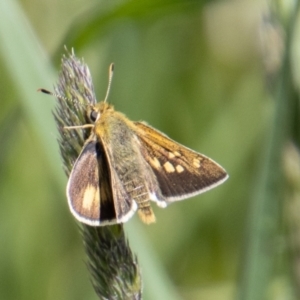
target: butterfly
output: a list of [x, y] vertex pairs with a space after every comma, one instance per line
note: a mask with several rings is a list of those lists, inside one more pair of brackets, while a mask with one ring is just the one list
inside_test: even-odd
[[114, 110], [113, 106], [107, 102], [114, 67], [111, 63], [108, 89], [104, 101], [89, 106], [86, 111], [89, 123], [81, 126], [72, 126], [64, 128], [70, 130], [81, 128], [91, 128], [91, 135], [86, 141], [80, 154], [73, 166], [68, 182], [66, 191], [70, 210], [78, 221], [93, 226], [100, 226], [127, 222], [133, 215], [137, 211], [140, 218], [144, 223], [149, 224], [155, 222], [155, 216], [151, 207], [151, 202], [155, 202], [159, 207], [165, 207], [171, 203], [197, 195], [211, 189], [224, 182], [228, 177], [226, 171], [218, 164], [208, 157], [192, 150], [174, 141], [164, 134], [143, 122], [135, 122], [130, 120], [123, 114]]

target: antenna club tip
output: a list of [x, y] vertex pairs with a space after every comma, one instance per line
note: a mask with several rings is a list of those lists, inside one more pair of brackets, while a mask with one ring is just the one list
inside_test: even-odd
[[112, 73], [114, 70], [114, 66], [115, 68], [114, 63], [111, 63], [110, 65], [110, 69]]
[[37, 92], [41, 92], [46, 94], [53, 95], [52, 92], [49, 91], [45, 89], [41, 88], [40, 87], [37, 91]]

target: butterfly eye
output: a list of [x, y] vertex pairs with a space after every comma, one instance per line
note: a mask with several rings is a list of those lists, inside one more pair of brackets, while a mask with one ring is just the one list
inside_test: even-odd
[[98, 116], [98, 112], [94, 111], [93, 110], [90, 114], [90, 118], [92, 122], [95, 122]]

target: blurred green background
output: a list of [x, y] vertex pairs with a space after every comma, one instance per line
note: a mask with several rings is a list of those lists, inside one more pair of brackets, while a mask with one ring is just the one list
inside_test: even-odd
[[[154, 208], [157, 219], [156, 225], [146, 226], [136, 216], [124, 227], [140, 261], [144, 279], [144, 299], [215, 299], [299, 299], [300, 280], [299, 249], [300, 224], [299, 175], [299, 154], [293, 146], [283, 147], [288, 140], [294, 139], [297, 145], [299, 122], [296, 113], [299, 66], [297, 33], [299, 29], [295, 13], [298, 9], [297, 1], [269, 1], [270, 7], [263, 1], [172, 1], [144, 0], [121, 1], [75, 0], [0, 0], [0, 89], [1, 93], [0, 126], [0, 299], [96, 299], [84, 261], [84, 253], [77, 224], [68, 209], [65, 194], [66, 179], [63, 173], [56, 140], [57, 134], [51, 112], [54, 102], [52, 98], [36, 92], [41, 87], [51, 90], [57, 81], [64, 44], [70, 50], [73, 46], [77, 57], [83, 57], [90, 68], [98, 100], [103, 99], [106, 90], [108, 65], [115, 62], [115, 71], [109, 102], [133, 120], [144, 120], [176, 140], [214, 159], [228, 171], [230, 178], [226, 183], [203, 195], [171, 205], [166, 209]], [[280, 176], [284, 148], [285, 152], [285, 176]], [[277, 23], [269, 19], [271, 11], [278, 17]], [[285, 58], [280, 72], [281, 54]], [[286, 44], [288, 52], [284, 54]]]

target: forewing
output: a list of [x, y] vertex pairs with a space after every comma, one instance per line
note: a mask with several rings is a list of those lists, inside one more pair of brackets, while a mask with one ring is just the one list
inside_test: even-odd
[[172, 140], [162, 133], [143, 123], [139, 122], [134, 123], [137, 127], [137, 135], [141, 144], [141, 150], [145, 159], [151, 167], [159, 185], [162, 195], [166, 201], [170, 201], [181, 200], [206, 191], [220, 184], [226, 180], [228, 176], [225, 170], [215, 162], [209, 158], [186, 147]]
[[[112, 182], [114, 182], [114, 187], [118, 188], [114, 172], [110, 170], [108, 162], [103, 148], [101, 143], [97, 141], [89, 141], [84, 147], [80, 155], [74, 165], [68, 181], [67, 192], [68, 202], [72, 213], [79, 221], [92, 226], [98, 226], [117, 223], [122, 223], [122, 218], [120, 217], [130, 214], [131, 210], [130, 205], [126, 205], [126, 196], [122, 190], [116, 193], [112, 192]], [[122, 200], [124, 201], [123, 205], [118, 203], [118, 202]]]
[[106, 160], [103, 152], [96, 141], [91, 141], [86, 144], [74, 165], [68, 181], [67, 190], [68, 203], [71, 211], [78, 220], [84, 223], [95, 226], [107, 223], [116, 223], [116, 217], [109, 180], [109, 175]]

